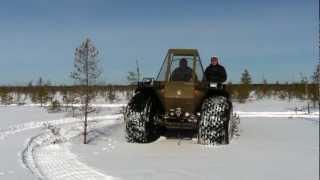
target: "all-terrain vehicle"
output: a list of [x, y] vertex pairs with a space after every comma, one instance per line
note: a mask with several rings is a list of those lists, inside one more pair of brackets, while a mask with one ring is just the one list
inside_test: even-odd
[[[228, 144], [232, 136], [233, 116], [231, 100], [225, 85], [219, 83], [209, 82], [206, 80], [198, 51], [195, 49], [169, 49], [159, 73], [156, 79], [150, 78], [145, 78], [142, 82], [138, 82], [138, 86], [133, 97], [129, 102], [124, 114], [127, 141], [134, 143], [146, 143], [154, 141], [162, 135], [168, 130], [180, 131], [185, 130], [191, 130], [197, 135], [199, 144], [212, 144], [219, 143]], [[182, 64], [185, 71], [181, 71]]]

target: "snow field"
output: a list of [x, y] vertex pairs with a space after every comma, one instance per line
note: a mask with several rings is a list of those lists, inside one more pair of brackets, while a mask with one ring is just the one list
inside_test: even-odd
[[[1, 120], [0, 139], [0, 151], [3, 161], [0, 165], [0, 179], [20, 179], [31, 180], [36, 178], [50, 180], [71, 179], [105, 179], [152, 180], [175, 179], [192, 180], [197, 179], [204, 180], [209, 179], [228, 180], [241, 179], [245, 180], [256, 179], [263, 179], [284, 180], [317, 179], [319, 172], [319, 112], [313, 109], [310, 115], [303, 111], [294, 111], [296, 107], [304, 105], [305, 102], [296, 101], [292, 102], [284, 102], [276, 100], [264, 100], [262, 101], [252, 101], [245, 104], [235, 104], [234, 110], [241, 116], [240, 131], [240, 137], [233, 139], [230, 145], [210, 146], [204, 146], [197, 144], [197, 139], [169, 139], [162, 137], [152, 144], [131, 144], [124, 141], [122, 114], [118, 114], [126, 104], [97, 104], [96, 107], [103, 107], [102, 111], [94, 117], [89, 118], [89, 126], [88, 145], [82, 145], [82, 119], [63, 117], [63, 113], [49, 114], [34, 105], [0, 107]], [[21, 168], [21, 161], [26, 169]], [[27, 143], [23, 147], [23, 144], [27, 139]]]

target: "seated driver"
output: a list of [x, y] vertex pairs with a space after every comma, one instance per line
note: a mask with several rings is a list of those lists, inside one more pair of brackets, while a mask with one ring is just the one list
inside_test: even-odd
[[172, 72], [171, 79], [173, 81], [191, 81], [192, 79], [192, 70], [189, 66], [188, 68], [187, 60], [185, 58], [181, 58], [179, 63], [179, 67], [178, 67]]

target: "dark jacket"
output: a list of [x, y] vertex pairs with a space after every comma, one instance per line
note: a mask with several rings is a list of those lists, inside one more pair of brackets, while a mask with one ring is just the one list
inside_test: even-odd
[[186, 68], [180, 67], [177, 68], [173, 71], [170, 79], [173, 81], [190, 81], [192, 78], [192, 69], [189, 67], [184, 67]]
[[205, 72], [206, 79], [211, 82], [216, 82], [221, 83], [225, 81], [226, 81], [227, 77], [227, 75], [224, 67], [219, 64], [215, 65], [210, 64], [206, 69]]

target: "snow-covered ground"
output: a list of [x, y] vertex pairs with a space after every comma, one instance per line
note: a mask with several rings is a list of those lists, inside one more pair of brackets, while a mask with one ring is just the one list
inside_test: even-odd
[[44, 109], [34, 105], [0, 107], [0, 152], [1, 156], [0, 171], [0, 179], [11, 179], [15, 180], [22, 179], [72, 179], [157, 179], [216, 179], [220, 180], [229, 179], [291, 179], [318, 179], [319, 171], [319, 112], [313, 109], [311, 114], [295, 110], [305, 106], [305, 102], [295, 100], [290, 102], [273, 99], [264, 99], [240, 104], [236, 103], [234, 108], [239, 114], [241, 118], [240, 131], [240, 137], [233, 139], [230, 145], [223, 145], [212, 147], [198, 145], [195, 139], [168, 139], [162, 137], [152, 144], [127, 144], [124, 139], [123, 120], [120, 112], [125, 102], [121, 102], [117, 104], [97, 104], [101, 111], [90, 118], [89, 129], [89, 145], [83, 145], [81, 133], [82, 127], [81, 119], [68, 117], [65, 113], [47, 113]]

